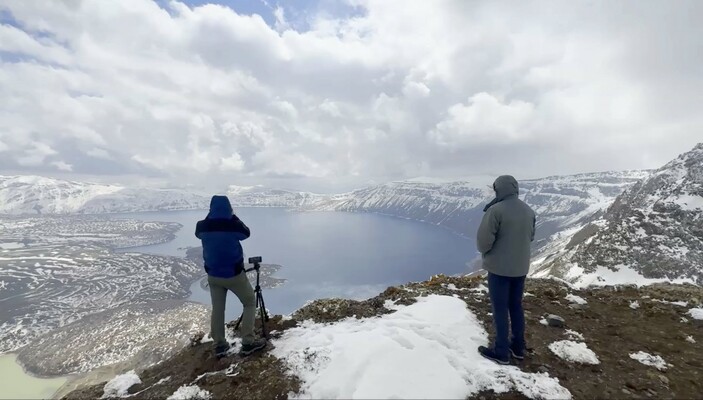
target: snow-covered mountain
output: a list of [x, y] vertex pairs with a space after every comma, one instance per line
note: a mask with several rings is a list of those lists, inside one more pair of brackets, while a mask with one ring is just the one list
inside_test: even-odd
[[306, 192], [301, 192], [278, 189], [272, 189], [261, 186], [245, 187], [232, 185], [227, 189], [227, 194], [235, 207], [273, 207], [296, 208], [309, 208], [320, 202], [330, 196]]
[[195, 209], [208, 208], [209, 196], [195, 192], [173, 189], [139, 188], [70, 181], [34, 176], [0, 176], [0, 214], [41, 214], [104, 213]]
[[[283, 207], [314, 211], [372, 212], [421, 221], [444, 227], [466, 236], [473, 236], [482, 216], [482, 207], [493, 196], [490, 187], [469, 182], [422, 182], [414, 180], [383, 184], [340, 194], [329, 195], [259, 187], [230, 186], [227, 191], [235, 207]], [[209, 194], [176, 189], [138, 188], [77, 182], [30, 176], [16, 177], [0, 177], [0, 214], [44, 213], [49, 214], [81, 213], [92, 214], [123, 212], [197, 209], [207, 209], [209, 201]], [[538, 245], [543, 246], [552, 235], [583, 223], [595, 213], [605, 209], [622, 191], [647, 175], [647, 171], [623, 171], [551, 177], [521, 181], [521, 195], [538, 213]]]
[[548, 254], [536, 263], [535, 274], [540, 275], [556, 275], [581, 284], [598, 283], [631, 283], [655, 280], [689, 280], [695, 282], [703, 282], [703, 142], [692, 150], [681, 155], [620, 195], [603, 216], [577, 231], [571, 236], [565, 235], [553, 243], [553, 254]]

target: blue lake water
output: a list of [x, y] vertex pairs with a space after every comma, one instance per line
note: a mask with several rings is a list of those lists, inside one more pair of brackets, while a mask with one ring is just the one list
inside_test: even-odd
[[[428, 279], [432, 275], [440, 273], [450, 275], [471, 272], [466, 264], [477, 256], [474, 241], [457, 235], [445, 229], [424, 223], [374, 214], [334, 212], [300, 212], [277, 208], [239, 208], [236, 212], [252, 231], [252, 236], [242, 243], [247, 257], [261, 255], [266, 263], [280, 264], [284, 267], [275, 275], [288, 280], [282, 287], [263, 290], [267, 308], [274, 314], [289, 314], [312, 299], [334, 297], [361, 299], [376, 295], [389, 286]], [[180, 211], [124, 214], [120, 216], [144, 220], [179, 222], [183, 227], [174, 240], [163, 244], [129, 249], [133, 251], [174, 256], [185, 256], [185, 247], [199, 246], [200, 242], [194, 235], [195, 223], [206, 215], [206, 211]], [[197, 281], [192, 286], [190, 300], [210, 304], [209, 291], [203, 290]], [[241, 306], [234, 295], [228, 295], [227, 318], [234, 318], [241, 313]]]

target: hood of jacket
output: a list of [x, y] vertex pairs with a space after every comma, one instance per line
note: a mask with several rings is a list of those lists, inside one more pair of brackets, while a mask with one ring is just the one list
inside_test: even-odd
[[228, 219], [232, 217], [233, 213], [233, 209], [228, 198], [229, 197], [216, 195], [212, 197], [210, 204], [210, 209], [207, 218], [210, 219]]
[[512, 176], [508, 175], [498, 176], [493, 185], [493, 188], [497, 196], [488, 204], [484, 207], [484, 212], [488, 210], [492, 206], [508, 198], [519, 195], [519, 188], [517, 180]]

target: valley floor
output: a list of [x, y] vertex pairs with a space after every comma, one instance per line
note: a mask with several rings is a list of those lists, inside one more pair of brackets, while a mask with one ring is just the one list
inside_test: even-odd
[[[474, 348], [486, 343], [492, 331], [491, 312], [483, 278], [437, 276], [428, 281], [390, 288], [376, 297], [363, 301], [331, 299], [313, 301], [288, 318], [274, 317], [269, 323], [276, 336], [266, 353], [243, 359], [236, 354], [218, 361], [213, 357], [211, 344], [196, 336], [192, 345], [166, 361], [145, 370], [119, 377], [108, 385], [104, 383], [73, 391], [66, 398], [95, 398], [105, 395], [128, 395], [132, 398], [166, 398], [175, 394], [185, 397], [198, 395], [215, 398], [364, 397], [510, 398], [699, 398], [703, 390], [703, 329], [702, 288], [690, 285], [659, 284], [645, 287], [623, 286], [579, 290], [556, 280], [528, 279], [525, 302], [528, 346], [533, 350], [525, 361], [502, 367], [477, 357]], [[565, 318], [565, 327], [549, 327], [546, 318], [551, 313]], [[232, 343], [237, 344], [236, 332], [230, 331]]]

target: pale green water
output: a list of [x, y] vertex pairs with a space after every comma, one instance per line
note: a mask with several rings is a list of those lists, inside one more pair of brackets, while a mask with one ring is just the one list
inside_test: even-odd
[[45, 399], [52, 398], [53, 394], [68, 380], [65, 378], [53, 378], [47, 379], [34, 377], [26, 373], [20, 365], [16, 361], [16, 356], [13, 354], [0, 355], [0, 399]]

